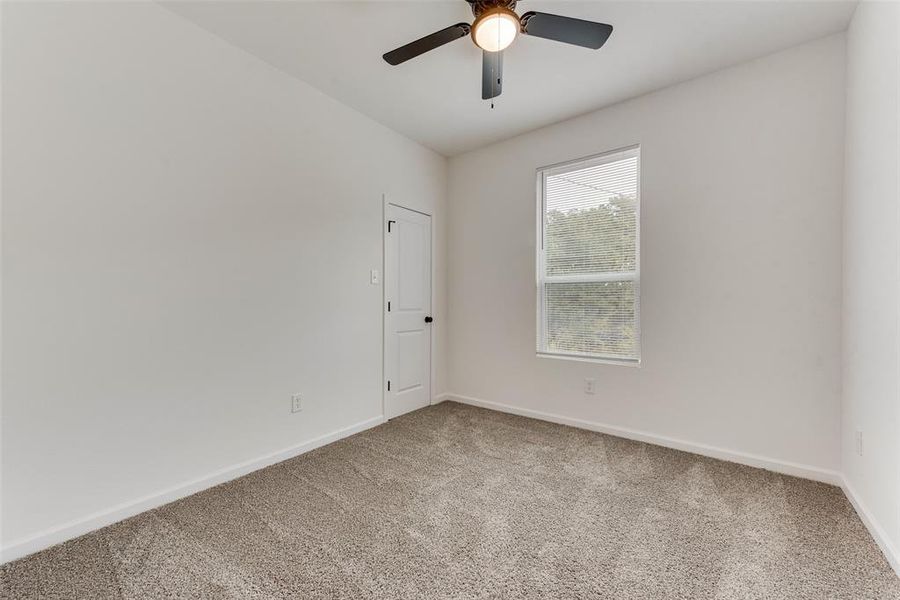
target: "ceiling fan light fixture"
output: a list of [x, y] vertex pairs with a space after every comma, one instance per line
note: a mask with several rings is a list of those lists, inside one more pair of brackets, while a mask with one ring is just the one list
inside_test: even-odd
[[474, 44], [482, 50], [482, 99], [487, 100], [499, 96], [502, 90], [503, 70], [503, 51], [514, 42], [518, 34], [555, 41], [596, 50], [605, 44], [614, 29], [611, 25], [575, 18], [533, 11], [525, 12], [521, 18], [514, 11], [518, 0], [466, 0], [475, 18], [471, 25], [465, 22], [456, 23], [385, 53], [382, 58], [389, 64], [395, 66], [466, 36], [470, 35]]
[[477, 46], [488, 52], [496, 52], [501, 51], [511, 45], [519, 31], [520, 27], [518, 16], [510, 9], [499, 7], [485, 12], [479, 16], [473, 24], [471, 30], [472, 37]]

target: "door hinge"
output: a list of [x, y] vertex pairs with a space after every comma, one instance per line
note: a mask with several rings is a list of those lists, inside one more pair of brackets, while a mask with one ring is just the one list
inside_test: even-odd
[[394, 220], [388, 220], [387, 225], [388, 223], [388, 233], [392, 232], [391, 231], [391, 224], [396, 223], [396, 221]]
[[389, 379], [387, 382], [387, 390], [390, 391], [391, 387], [391, 383]]

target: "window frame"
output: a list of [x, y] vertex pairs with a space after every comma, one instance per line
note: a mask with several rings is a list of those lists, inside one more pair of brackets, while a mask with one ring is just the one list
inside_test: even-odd
[[[536, 254], [537, 334], [537, 357], [639, 367], [642, 359], [641, 344], [641, 229], [641, 178], [641, 147], [639, 143], [577, 159], [540, 167], [536, 170], [537, 226]], [[586, 275], [564, 275], [546, 276], [546, 258], [545, 254], [546, 230], [546, 178], [551, 175], [561, 174], [614, 162], [632, 156], [636, 157], [637, 181], [636, 191], [635, 238], [635, 270], [631, 272], [610, 272]], [[548, 283], [630, 281], [634, 283], [635, 337], [635, 358], [627, 358], [598, 354], [553, 352], [546, 348], [547, 309], [545, 288]]]

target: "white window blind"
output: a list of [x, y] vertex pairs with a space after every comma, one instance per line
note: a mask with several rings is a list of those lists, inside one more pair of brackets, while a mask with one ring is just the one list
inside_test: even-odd
[[537, 265], [538, 319], [538, 354], [638, 362], [640, 357], [639, 300], [639, 211], [640, 205], [639, 166], [639, 147], [634, 147], [583, 160], [541, 169], [538, 174], [539, 218], [539, 237]]

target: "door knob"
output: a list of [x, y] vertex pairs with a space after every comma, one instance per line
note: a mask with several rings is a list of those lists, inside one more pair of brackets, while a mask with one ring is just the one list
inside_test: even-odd
[[429, 323], [433, 322], [433, 318], [430, 316], [426, 316], [424, 320], [426, 322], [424, 323]]

